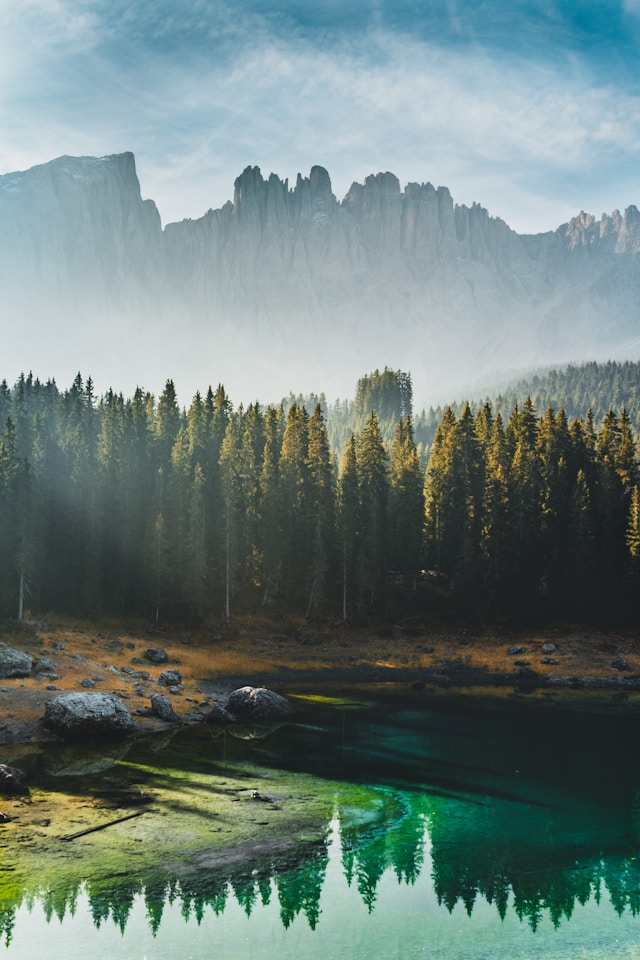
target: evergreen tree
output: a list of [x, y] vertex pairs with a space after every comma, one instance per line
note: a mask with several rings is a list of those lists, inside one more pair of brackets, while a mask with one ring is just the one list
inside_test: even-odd
[[596, 589], [598, 564], [597, 559], [594, 518], [591, 498], [585, 473], [579, 469], [570, 498], [567, 525], [566, 573], [562, 583], [565, 609], [573, 616], [582, 619], [589, 616], [593, 610], [593, 599]]
[[554, 596], [561, 586], [561, 571], [564, 565], [567, 536], [566, 528], [571, 490], [571, 479], [569, 475], [569, 464], [571, 457], [571, 441], [565, 414], [562, 409], [556, 415], [550, 406], [539, 424], [536, 439], [536, 451], [538, 464], [540, 525], [539, 530], [539, 556], [543, 592], [556, 603], [561, 602], [561, 597]]
[[308, 415], [305, 408], [294, 404], [287, 413], [279, 466], [279, 474], [283, 500], [283, 586], [290, 602], [306, 586], [308, 571], [308, 550], [310, 526], [310, 512], [308, 508], [309, 483], [308, 474]]
[[501, 601], [507, 572], [509, 527], [509, 488], [510, 466], [509, 452], [501, 415], [498, 414], [492, 424], [484, 445], [484, 475], [485, 479], [481, 510], [480, 547], [482, 558], [482, 572], [484, 607], [488, 613], [494, 612], [497, 601]]
[[223, 502], [224, 536], [224, 577], [225, 589], [224, 616], [228, 622], [231, 614], [231, 600], [238, 588], [241, 581], [243, 557], [241, 551], [243, 540], [244, 511], [243, 496], [243, 479], [238, 468], [240, 457], [242, 424], [244, 413], [242, 407], [230, 415], [220, 453], [221, 483]]
[[390, 450], [389, 533], [389, 565], [392, 569], [415, 575], [420, 568], [422, 553], [422, 530], [424, 511], [424, 475], [414, 440], [411, 416], [407, 416], [399, 420]]
[[448, 406], [436, 431], [426, 473], [424, 493], [425, 497], [425, 551], [428, 565], [450, 576], [454, 574], [460, 541], [461, 523], [464, 506], [461, 496], [462, 492], [456, 478], [457, 468], [456, 446], [457, 418], [452, 409]]
[[342, 563], [342, 618], [347, 621], [350, 603], [360, 563], [360, 534], [362, 514], [357, 456], [357, 444], [355, 436], [352, 434], [346, 445], [341, 459], [338, 490], [338, 518]]
[[505, 584], [505, 596], [509, 597], [513, 611], [526, 618], [536, 613], [540, 587], [540, 490], [539, 463], [536, 453], [537, 427], [532, 405], [528, 397], [522, 411], [516, 405], [507, 427], [507, 436], [512, 452], [510, 475], [508, 556], [507, 560], [508, 578]]
[[189, 493], [188, 516], [187, 547], [183, 577], [185, 594], [191, 612], [199, 618], [203, 616], [208, 597], [207, 584], [206, 525], [206, 481], [200, 464], [196, 463]]
[[377, 415], [372, 411], [359, 437], [358, 450], [358, 473], [361, 507], [361, 555], [362, 585], [372, 608], [384, 597], [385, 576], [387, 567], [388, 541], [388, 509], [389, 487], [388, 457], [382, 438]]
[[640, 585], [640, 491], [637, 484], [631, 491], [630, 505], [626, 533], [626, 543], [628, 554], [627, 566], [628, 570], [628, 582], [631, 588], [632, 598], [632, 604], [637, 602], [637, 590]]
[[280, 462], [282, 442], [281, 411], [271, 406], [267, 411], [265, 419], [265, 439], [260, 476], [260, 494], [262, 514], [261, 541], [263, 597], [262, 601], [263, 605], [268, 604], [277, 592], [279, 586], [283, 559], [282, 536], [284, 525], [284, 506], [280, 481]]
[[321, 404], [317, 404], [308, 424], [307, 469], [308, 484], [307, 505], [309, 516], [309, 568], [307, 618], [317, 611], [325, 595], [330, 571], [335, 569], [336, 546], [335, 541], [336, 532], [334, 471]]

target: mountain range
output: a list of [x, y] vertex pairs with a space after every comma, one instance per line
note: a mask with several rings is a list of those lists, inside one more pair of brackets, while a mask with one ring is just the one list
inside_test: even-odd
[[411, 371], [417, 402], [459, 393], [477, 381], [533, 367], [587, 359], [636, 359], [640, 354], [640, 214], [635, 206], [598, 218], [583, 212], [554, 231], [535, 235], [518, 234], [479, 205], [455, 205], [448, 189], [426, 183], [401, 185], [392, 173], [378, 173], [352, 185], [342, 202], [333, 195], [329, 173], [318, 165], [292, 185], [272, 173], [266, 180], [257, 167], [247, 167], [235, 182], [233, 201], [196, 219], [163, 225], [153, 200], [143, 200], [132, 153], [102, 157], [63, 157], [24, 171], [0, 176], [0, 318], [4, 335], [2, 375], [10, 381], [23, 371], [69, 384], [77, 372], [92, 376], [100, 390], [110, 386], [129, 394], [138, 383], [156, 392], [170, 376], [185, 397], [222, 381], [235, 402], [273, 401], [290, 392], [325, 391], [331, 397], [348, 395], [358, 375], [384, 365]]

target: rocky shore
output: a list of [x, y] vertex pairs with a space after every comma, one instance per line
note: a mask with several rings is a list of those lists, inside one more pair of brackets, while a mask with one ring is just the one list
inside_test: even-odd
[[223, 709], [232, 690], [245, 685], [283, 690], [331, 684], [400, 683], [418, 691], [433, 686], [475, 689], [508, 688], [553, 692], [570, 691], [603, 691], [640, 700], [640, 637], [627, 632], [585, 631], [560, 627], [535, 634], [518, 635], [494, 629], [474, 632], [462, 627], [447, 631], [421, 624], [350, 626], [340, 623], [311, 629], [308, 624], [247, 618], [223, 630], [204, 626], [190, 631], [173, 625], [153, 626], [136, 623], [92, 623], [51, 616], [25, 623], [7, 623], [0, 631], [0, 743], [8, 744], [49, 738], [56, 734], [45, 720], [48, 702], [69, 691], [101, 692], [117, 699], [131, 716], [133, 733], [147, 733], [163, 729], [167, 723], [201, 722], [212, 710]]

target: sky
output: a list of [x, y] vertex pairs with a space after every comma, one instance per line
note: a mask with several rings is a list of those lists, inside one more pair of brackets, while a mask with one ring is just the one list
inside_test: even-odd
[[134, 152], [143, 196], [155, 200], [164, 223], [199, 216], [233, 198], [233, 181], [248, 164], [292, 181], [316, 163], [328, 168], [337, 199], [369, 174], [389, 170], [401, 180], [447, 185], [457, 203], [478, 202], [521, 233], [553, 229], [583, 209], [599, 216], [640, 202], [640, 0], [281, 0], [38, 0], [0, 0], [0, 174], [25, 169], [62, 155], [101, 156], [129, 150]]

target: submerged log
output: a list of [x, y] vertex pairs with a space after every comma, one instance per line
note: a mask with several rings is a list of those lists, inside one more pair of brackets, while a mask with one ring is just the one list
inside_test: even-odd
[[64, 841], [71, 841], [86, 835], [106, 829], [110, 827], [126, 821], [143, 815], [148, 810], [138, 810], [138, 811], [131, 813], [107, 822], [96, 826], [87, 828], [70, 835], [60, 838]]

